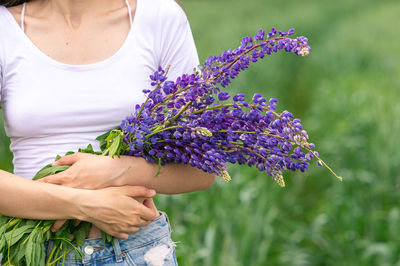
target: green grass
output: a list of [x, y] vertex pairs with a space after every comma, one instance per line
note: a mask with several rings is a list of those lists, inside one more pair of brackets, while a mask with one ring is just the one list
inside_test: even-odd
[[4, 131], [4, 128], [2, 118], [2, 113], [0, 108], [0, 169], [8, 171], [12, 171], [13, 167], [12, 166], [12, 154], [9, 149], [10, 141], [7, 137]]
[[[400, 111], [400, 49], [399, 25], [400, 1], [344, 1], [269, 1], [265, 0], [235, 1], [222, 0], [206, 1], [185, 0], [184, 4], [202, 60], [208, 56], [237, 46], [241, 36], [254, 34], [260, 27], [296, 28], [296, 33], [309, 37], [312, 49], [309, 57], [303, 58], [281, 54], [264, 60], [245, 72], [233, 84], [231, 92], [262, 92], [265, 96], [279, 98], [278, 109], [287, 109], [300, 118], [321, 155], [345, 179], [341, 184], [325, 169], [314, 166], [305, 175], [285, 173], [287, 187], [282, 189], [267, 176], [253, 169], [230, 167], [233, 182], [228, 183], [218, 180], [210, 190], [181, 195], [157, 197], [159, 208], [167, 211], [173, 226], [173, 239], [178, 242], [177, 253], [180, 265], [400, 265], [400, 192], [400, 156], [398, 151], [400, 130], [398, 115]], [[0, 134], [0, 169], [11, 169], [7, 138]]]

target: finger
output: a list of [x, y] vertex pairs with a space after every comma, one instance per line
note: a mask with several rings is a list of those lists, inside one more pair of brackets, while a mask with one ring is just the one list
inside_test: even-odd
[[143, 204], [143, 203], [146, 198], [142, 197], [134, 197], [135, 200]]
[[[127, 196], [136, 197], [143, 197], [150, 198], [154, 197], [156, 193], [155, 190], [151, 189], [147, 189], [146, 187], [138, 186], [124, 186], [123, 189]], [[142, 204], [135, 204], [135, 207], [138, 208], [141, 214], [139, 215], [144, 218], [143, 219], [152, 221], [153, 220], [158, 217], [157, 216], [157, 211], [151, 208], [149, 208]], [[136, 200], [134, 202], [138, 203]]]
[[79, 225], [81, 222], [81, 220], [77, 220], [79, 219], [75, 220], [75, 225], [74, 223], [75, 227]]
[[120, 234], [119, 233], [116, 237], [122, 240], [124, 240], [128, 239], [129, 235], [130, 234], [124, 233]]
[[147, 221], [151, 221], [155, 220], [158, 216], [158, 212], [153, 209], [147, 207], [142, 204], [136, 207], [139, 209], [140, 213], [140, 217], [145, 220]]
[[52, 233], [53, 232], [56, 232], [64, 225], [67, 220], [57, 220], [53, 225], [51, 228]]
[[143, 201], [143, 205], [147, 207], [147, 208], [154, 209], [152, 210], [157, 211], [156, 207], [153, 200], [151, 199], [144, 199]]
[[132, 226], [129, 228], [129, 232], [127, 233], [135, 233], [139, 231], [140, 229], [140, 227], [138, 226]]
[[53, 167], [55, 165], [72, 165], [77, 162], [80, 158], [80, 153], [75, 153], [73, 154], [61, 157], [60, 159], [52, 163]]
[[129, 234], [131, 233], [135, 233], [139, 231], [140, 227], [136, 226], [132, 226], [124, 230], [119, 232], [113, 231], [114, 232], [109, 232], [107, 233], [115, 237], [123, 240], [129, 238]]
[[155, 205], [153, 200], [151, 199], [146, 199], [143, 201], [143, 205], [152, 210], [156, 215], [153, 219], [147, 221], [152, 221], [160, 215]]
[[136, 224], [137, 225], [131, 226], [134, 227], [140, 227], [147, 226], [151, 221], [146, 220], [141, 217], [140, 216]]
[[156, 195], [156, 191], [152, 189], [149, 189], [145, 187], [141, 186], [125, 186], [121, 188], [124, 190], [125, 195], [132, 197], [138, 197], [151, 198], [155, 196]]

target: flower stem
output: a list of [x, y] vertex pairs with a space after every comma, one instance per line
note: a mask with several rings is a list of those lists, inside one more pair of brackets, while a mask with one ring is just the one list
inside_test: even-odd
[[[277, 37], [268, 39], [256, 44], [255, 43], [253, 47], [245, 51], [239, 55], [231, 62], [229, 64], [225, 69], [228, 69], [232, 67], [242, 56], [246, 55], [255, 49], [260, 47], [262, 43], [267, 43], [272, 40], [272, 41], [276, 41], [281, 40], [287, 38], [285, 37]], [[222, 69], [216, 76], [212, 78], [214, 80], [218, 78], [224, 71]], [[224, 66], [229, 63], [227, 62], [223, 64], [219, 67], [224, 67]]]

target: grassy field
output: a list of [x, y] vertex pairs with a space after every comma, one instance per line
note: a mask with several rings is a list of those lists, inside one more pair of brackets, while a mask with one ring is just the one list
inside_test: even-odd
[[[233, 180], [229, 183], [218, 180], [214, 186], [206, 191], [174, 196], [157, 196], [158, 206], [169, 214], [173, 229], [173, 237], [177, 243], [177, 253], [180, 265], [400, 265], [400, 162], [399, 146], [400, 124], [398, 116], [400, 112], [400, 44], [399, 27], [400, 1], [349, 0], [327, 1], [211, 0], [184, 0], [184, 5], [191, 24], [201, 60], [212, 54], [238, 46], [240, 37], [253, 34], [260, 28], [276, 27], [285, 30], [294, 27], [297, 34], [310, 38], [311, 54], [306, 58], [282, 54], [265, 59], [240, 76], [231, 87], [232, 92], [261, 92], [267, 97], [278, 98], [278, 110], [287, 109], [300, 118], [321, 155], [345, 179], [341, 184], [325, 169], [314, 166], [305, 175], [285, 173], [287, 187], [282, 189], [269, 177], [252, 169], [230, 167]], [[12, 166], [7, 137], [0, 133], [0, 168], [9, 170]]]

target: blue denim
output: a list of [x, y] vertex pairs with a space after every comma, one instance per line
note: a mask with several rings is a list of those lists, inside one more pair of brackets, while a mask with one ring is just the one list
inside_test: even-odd
[[[171, 230], [168, 218], [164, 212], [160, 212], [160, 216], [146, 226], [140, 228], [137, 233], [130, 234], [128, 239], [124, 240], [114, 239], [113, 245], [107, 242], [105, 247], [101, 238], [87, 239], [84, 245], [80, 248], [84, 255], [81, 261], [76, 255], [74, 250], [67, 254], [64, 265], [70, 266], [83, 265], [100, 265], [109, 266], [113, 265], [148, 266], [152, 265], [157, 266], [162, 265], [167, 266], [178, 265], [176, 260], [175, 251], [175, 245], [171, 238]], [[53, 245], [50, 243], [47, 250], [47, 257]]]

